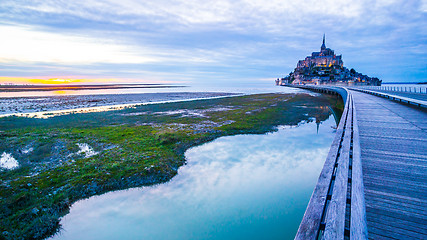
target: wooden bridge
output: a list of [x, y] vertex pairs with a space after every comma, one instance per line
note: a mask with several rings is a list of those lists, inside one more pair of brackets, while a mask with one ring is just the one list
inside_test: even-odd
[[335, 138], [297, 233], [295, 239], [427, 239], [427, 114], [425, 101], [387, 94], [378, 94], [357, 89], [349, 89], [337, 87], [297, 86], [290, 85], [315, 91], [342, 95], [345, 102], [345, 108], [339, 124]]

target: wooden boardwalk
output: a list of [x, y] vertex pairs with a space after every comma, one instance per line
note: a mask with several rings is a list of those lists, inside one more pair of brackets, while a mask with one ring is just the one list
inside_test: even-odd
[[350, 91], [353, 97], [358, 119], [365, 198], [368, 233], [370, 239], [427, 239], [427, 113], [417, 109], [382, 98], [355, 91]]
[[423, 107], [414, 107], [358, 91], [348, 90], [342, 88], [332, 87], [297, 86], [303, 88], [328, 93], [334, 92], [342, 95], [346, 102], [344, 112], [337, 130], [337, 133], [302, 221], [295, 239], [427, 239], [427, 110]]

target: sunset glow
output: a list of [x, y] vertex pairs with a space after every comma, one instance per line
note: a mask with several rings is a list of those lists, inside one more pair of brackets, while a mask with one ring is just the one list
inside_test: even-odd
[[34, 85], [41, 84], [61, 85], [64, 84], [81, 84], [102, 83], [118, 82], [121, 80], [119, 79], [106, 79], [102, 78], [98, 79], [80, 78], [37, 78], [15, 77], [0, 77], [0, 84], [36, 84]]
[[56, 78], [58, 79], [32, 79], [28, 80], [32, 83], [39, 84], [66, 84], [75, 83], [79, 83], [83, 81], [83, 79], [62, 79]]

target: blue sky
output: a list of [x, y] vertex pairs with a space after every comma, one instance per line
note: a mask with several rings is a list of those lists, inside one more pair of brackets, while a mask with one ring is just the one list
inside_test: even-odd
[[427, 0], [417, 1], [383, 0], [379, 1], [317, 0], [300, 1], [290, 0], [237, 0], [233, 1], [221, 0], [210, 1], [180, 0], [158, 0], [154, 1], [118, 0], [2, 0], [0, 6], [0, 82], [11, 82], [26, 78], [62, 78], [87, 79], [94, 82], [139, 82], [143, 83], [218, 84], [271, 81], [276, 78], [284, 76], [294, 69], [298, 60], [320, 49], [323, 33], [326, 33], [326, 46], [343, 55], [344, 65], [373, 77], [378, 77], [385, 82], [402, 82], [427, 81]]

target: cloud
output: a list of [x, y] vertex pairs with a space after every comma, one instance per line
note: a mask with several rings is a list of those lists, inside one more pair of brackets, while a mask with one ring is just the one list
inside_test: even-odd
[[[6, 63], [11, 62], [34, 62], [55, 63], [78, 64], [87, 64], [99, 62], [108, 63], [145, 63], [159, 61], [155, 57], [147, 56], [135, 53], [135, 48], [118, 44], [106, 39], [99, 39], [82, 36], [76, 36], [37, 31], [25, 27], [7, 26], [0, 26], [0, 45], [5, 47], [0, 48], [0, 62]], [[142, 50], [138, 46], [137, 50]]]
[[69, 64], [76, 65], [100, 63], [109, 64], [151, 64], [159, 62], [167, 63], [182, 62], [191, 62], [201, 64], [206, 63], [219, 62], [221, 58], [227, 55], [230, 50], [215, 51], [207, 49], [177, 49], [167, 46], [141, 46], [144, 44], [130, 43], [121, 43], [101, 36], [95, 37], [88, 35], [79, 36], [70, 34], [58, 33], [35, 30], [28, 26], [0, 26], [0, 45], [5, 47], [0, 49], [0, 63], [38, 63]]
[[259, 28], [266, 30], [276, 30], [286, 28], [287, 24], [299, 25], [319, 16], [325, 20], [339, 18], [343, 21], [350, 19], [362, 19], [364, 14], [371, 11], [376, 11], [381, 16], [389, 15], [388, 11], [380, 11], [400, 1], [377, 1], [373, 3], [369, 1], [335, 0], [327, 0], [320, 2], [316, 0], [301, 1], [285, 0], [238, 0], [234, 1], [220, 0], [201, 1], [197, 0], [168, 0], [148, 1], [126, 0], [122, 1], [108, 0], [101, 1], [89, 0], [79, 0], [62, 2], [46, 0], [44, 1], [6, 1], [5, 8], [17, 10], [31, 11], [40, 13], [70, 15], [81, 18], [99, 21], [136, 25], [161, 22], [165, 28], [178, 26], [182, 29], [191, 30], [202, 25], [207, 27], [248, 30]]
[[[345, 63], [351, 63], [354, 68], [368, 74], [386, 78], [391, 81], [403, 80], [407, 66], [411, 64], [421, 76], [426, 73], [425, 66], [427, 43], [426, 1], [382, 0], [373, 1], [331, 0], [318, 1], [314, 0], [301, 1], [287, 0], [215, 0], [166, 0], [148, 1], [126, 0], [81, 0], [67, 1], [45, 0], [3, 0], [0, 6], [0, 44], [9, 48], [0, 48], [0, 74], [12, 75], [20, 71], [33, 75], [39, 65], [43, 70], [65, 69], [67, 75], [74, 75], [72, 71], [83, 71], [82, 75], [110, 74], [137, 78], [152, 77], [158, 80], [170, 80], [171, 76], [181, 76], [181, 80], [203, 81], [210, 78], [235, 79], [264, 79], [271, 76], [279, 77], [290, 72], [298, 60], [317, 50], [321, 42], [321, 36], [326, 33], [327, 45], [343, 56]], [[102, 75], [102, 79], [113, 77]]]

